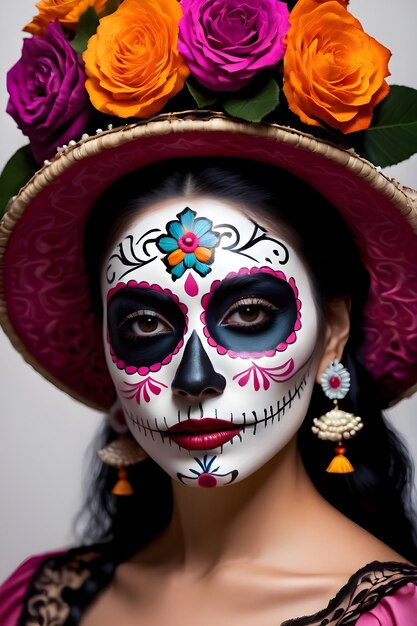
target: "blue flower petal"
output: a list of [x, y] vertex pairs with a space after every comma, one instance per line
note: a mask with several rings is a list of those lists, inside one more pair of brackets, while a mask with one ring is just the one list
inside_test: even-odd
[[211, 270], [212, 269], [203, 263], [197, 260], [196, 261], [194, 267], [195, 270], [202, 276], [206, 276]]
[[212, 223], [211, 221], [205, 218], [198, 218], [195, 220], [194, 227], [194, 231], [193, 231], [197, 237], [201, 238], [201, 236], [208, 232], [211, 229]]
[[164, 252], [171, 252], [177, 249], [178, 247], [178, 241], [172, 237], [165, 236], [160, 238], [157, 245]]
[[188, 268], [192, 268], [195, 264], [197, 260], [195, 254], [193, 253], [186, 253], [183, 261], [185, 266]]
[[180, 263], [179, 263], [171, 269], [171, 273], [174, 279], [179, 278], [183, 275], [186, 269], [182, 260]]
[[200, 237], [199, 238], [199, 244], [204, 247], [211, 248], [217, 245], [217, 244], [219, 240], [219, 235], [215, 234], [212, 232], [207, 232], [207, 233]]
[[172, 221], [167, 224], [167, 229], [170, 235], [178, 241], [179, 238], [184, 234], [184, 230], [180, 222], [178, 221]]
[[191, 231], [193, 231], [194, 219], [196, 213], [187, 207], [182, 213], [178, 214], [180, 221], [186, 232]]

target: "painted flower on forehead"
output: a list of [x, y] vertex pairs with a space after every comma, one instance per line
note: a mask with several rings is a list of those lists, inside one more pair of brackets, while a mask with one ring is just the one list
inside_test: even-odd
[[285, 49], [284, 39], [289, 27], [289, 14], [287, 4], [278, 0], [255, 0], [249, 3], [238, 0], [182, 0], [181, 5], [184, 15], [179, 24], [178, 50], [183, 55], [192, 74], [202, 85], [214, 91], [232, 92], [238, 90], [250, 82], [253, 76], [262, 70], [274, 67], [284, 55]]
[[173, 220], [167, 224], [167, 235], [160, 236], [156, 242], [158, 249], [166, 255], [163, 260], [167, 268], [167, 271], [171, 273], [173, 280], [180, 278], [187, 269], [193, 269], [202, 276], [206, 276], [211, 270], [210, 266], [214, 260], [214, 249], [218, 244], [220, 235], [212, 230], [212, 221], [203, 217], [196, 218], [196, 212], [187, 207], [177, 215], [178, 220]]

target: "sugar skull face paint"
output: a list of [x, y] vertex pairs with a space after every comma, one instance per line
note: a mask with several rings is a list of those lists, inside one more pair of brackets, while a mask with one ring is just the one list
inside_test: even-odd
[[247, 217], [242, 209], [228, 202], [205, 197], [186, 199], [179, 197], [155, 206], [126, 227], [110, 254], [102, 272], [102, 288], [105, 307], [104, 338], [107, 362], [130, 430], [142, 447], [167, 473], [184, 484], [204, 488], [226, 485], [250, 475], [279, 452], [298, 430], [307, 410], [316, 374], [319, 321], [312, 288], [305, 265], [291, 245], [277, 229], [273, 232]]

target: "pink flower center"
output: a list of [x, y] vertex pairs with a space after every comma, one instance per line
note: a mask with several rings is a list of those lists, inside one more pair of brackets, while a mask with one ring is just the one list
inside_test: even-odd
[[202, 473], [198, 478], [197, 482], [200, 487], [207, 488], [212, 488], [216, 486], [217, 482], [216, 478], [212, 475], [208, 473]]
[[335, 376], [334, 376], [329, 379], [329, 384], [332, 389], [336, 389], [340, 387], [341, 383], [341, 379], [339, 377]]
[[189, 253], [193, 252], [199, 245], [199, 239], [195, 234], [191, 232], [187, 232], [179, 238], [178, 243], [179, 248], [185, 253]]

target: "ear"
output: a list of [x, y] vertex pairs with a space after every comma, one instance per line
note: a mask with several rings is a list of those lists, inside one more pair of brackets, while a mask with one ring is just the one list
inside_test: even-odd
[[129, 429], [127, 425], [122, 407], [118, 398], [117, 398], [112, 406], [109, 411], [108, 416], [108, 423], [112, 430], [120, 434], [125, 434], [129, 432]]
[[341, 359], [345, 345], [349, 336], [350, 326], [350, 314], [351, 302], [349, 298], [334, 300], [326, 304], [325, 315], [325, 324], [322, 354], [320, 359], [316, 377], [316, 382], [320, 382], [321, 376], [331, 361]]

